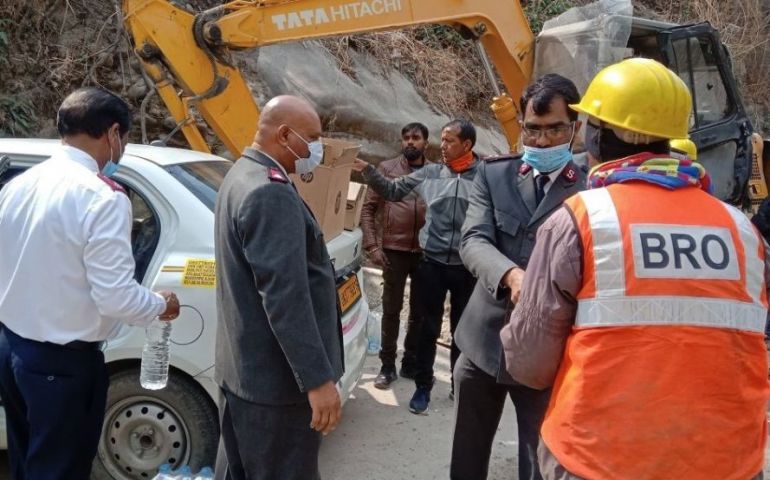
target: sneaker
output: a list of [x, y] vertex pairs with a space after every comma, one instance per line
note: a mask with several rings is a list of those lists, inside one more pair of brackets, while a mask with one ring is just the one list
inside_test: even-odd
[[399, 374], [402, 378], [405, 378], [414, 380], [415, 376], [416, 376], [417, 370], [416, 366], [412, 364], [406, 364], [402, 363], [402, 365], [400, 369]]
[[415, 414], [426, 414], [427, 412], [430, 401], [431, 386], [426, 386], [420, 385], [416, 389], [409, 404], [409, 410]]
[[391, 383], [393, 383], [398, 377], [395, 366], [382, 366], [380, 371], [377, 377], [375, 378], [374, 383], [375, 388], [382, 389], [386, 389], [390, 388]]

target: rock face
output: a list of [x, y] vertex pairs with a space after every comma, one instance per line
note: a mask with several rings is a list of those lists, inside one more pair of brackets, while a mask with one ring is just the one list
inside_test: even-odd
[[[409, 80], [397, 71], [382, 72], [381, 67], [366, 55], [352, 51], [354, 75], [350, 76], [340, 70], [335, 59], [320, 44], [313, 42], [300, 42], [264, 47], [257, 52], [242, 53], [239, 57], [245, 75], [249, 80], [259, 104], [263, 105], [268, 98], [278, 94], [291, 94], [303, 96], [316, 106], [323, 120], [325, 132], [333, 136], [349, 139], [362, 145], [362, 154], [367, 160], [376, 161], [393, 157], [400, 152], [400, 131], [403, 125], [416, 121], [421, 122], [429, 128], [430, 158], [436, 160], [441, 157], [438, 148], [441, 127], [451, 119], [426, 103]], [[500, 131], [477, 125], [477, 154], [490, 155], [509, 151], [507, 141]]]

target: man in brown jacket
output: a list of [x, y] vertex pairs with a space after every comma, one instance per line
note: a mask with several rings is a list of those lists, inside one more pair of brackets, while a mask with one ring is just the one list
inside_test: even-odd
[[[380, 357], [382, 368], [374, 383], [376, 388], [387, 389], [398, 377], [395, 365], [400, 318], [407, 276], [411, 277], [420, 261], [419, 232], [425, 222], [425, 203], [415, 191], [399, 201], [393, 202], [385, 200], [370, 188], [366, 195], [361, 217], [361, 225], [364, 237], [364, 248], [374, 262], [382, 267], [384, 284], [382, 296], [383, 313], [382, 322], [382, 336]], [[402, 128], [402, 155], [379, 164], [378, 171], [388, 178], [398, 178], [424, 166], [426, 160], [424, 154], [428, 138], [428, 128], [420, 123], [410, 123]], [[401, 377], [414, 378], [416, 344], [420, 323], [414, 297], [410, 296], [410, 309], [401, 367]], [[380, 222], [375, 221], [378, 213], [382, 216]]]

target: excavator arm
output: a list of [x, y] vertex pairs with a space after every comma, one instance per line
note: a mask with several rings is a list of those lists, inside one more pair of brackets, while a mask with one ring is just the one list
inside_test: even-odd
[[[534, 39], [519, 0], [237, 0], [195, 15], [165, 0], [123, 0], [123, 10], [126, 24], [146, 73], [154, 82], [158, 92], [193, 149], [210, 151], [206, 142], [196, 125], [190, 109], [195, 108], [233, 155], [238, 156], [244, 147], [250, 144], [257, 129], [259, 112], [247, 84], [231, 58], [231, 51], [291, 41], [395, 29], [422, 24], [445, 24], [455, 27], [475, 41], [496, 94], [490, 107], [500, 122], [512, 148], [517, 144], [519, 131], [516, 102], [529, 80], [532, 72]], [[488, 59], [491, 59], [510, 96], [498, 90]]]

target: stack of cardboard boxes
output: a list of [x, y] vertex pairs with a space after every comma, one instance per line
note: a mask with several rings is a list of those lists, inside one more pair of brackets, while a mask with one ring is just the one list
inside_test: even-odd
[[356, 228], [359, 222], [366, 186], [361, 184], [350, 182], [350, 176], [353, 163], [361, 146], [345, 141], [337, 139], [323, 138], [324, 155], [323, 162], [312, 173], [305, 175], [292, 174], [292, 179], [302, 197], [309, 206], [321, 227], [326, 241], [330, 240], [342, 233], [343, 229], [352, 230]]

